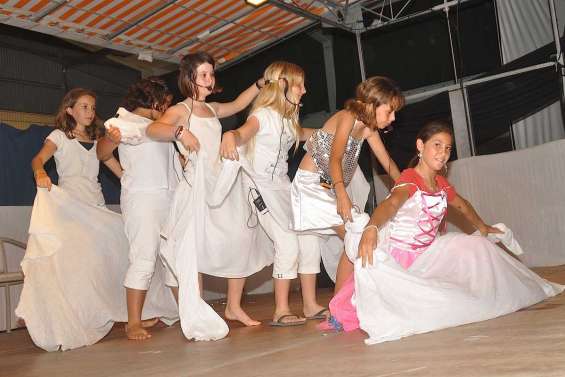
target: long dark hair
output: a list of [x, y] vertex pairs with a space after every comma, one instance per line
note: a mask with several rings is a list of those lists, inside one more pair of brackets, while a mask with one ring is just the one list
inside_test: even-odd
[[[452, 129], [447, 121], [441, 120], [434, 120], [425, 124], [423, 128], [419, 131], [416, 137], [416, 140], [420, 139], [424, 143], [425, 143], [436, 134], [443, 133], [449, 134], [453, 138], [453, 133]], [[410, 161], [408, 165], [409, 168], [414, 168], [418, 163], [419, 159], [418, 152]]]
[[[213, 57], [206, 52], [201, 51], [185, 55], [181, 60], [179, 66], [178, 86], [180, 91], [185, 97], [197, 99], [199, 94], [199, 88], [196, 84], [197, 76], [197, 69], [201, 64], [208, 63], [212, 65], [215, 69], [215, 61]], [[216, 85], [213, 89], [211, 93], [218, 93], [222, 91], [222, 89]]]
[[[74, 139], [73, 131], [77, 125], [76, 121], [73, 116], [67, 113], [67, 108], [73, 108], [81, 96], [90, 96], [96, 100], [97, 96], [91, 89], [75, 88], [65, 94], [59, 106], [55, 119], [55, 127], [64, 132], [69, 139]], [[88, 136], [91, 140], [95, 140], [104, 133], [104, 129], [97, 124], [95, 116], [95, 120], [91, 124], [86, 126], [85, 130]]]
[[[355, 98], [347, 100], [345, 104], [344, 109], [349, 111], [354, 114], [356, 118], [372, 128], [375, 128], [376, 108], [383, 104], [390, 104], [393, 110], [397, 111], [403, 107], [405, 102], [405, 98], [400, 89], [394, 81], [389, 78], [380, 76], [375, 76], [369, 78], [357, 85]], [[371, 111], [367, 111], [367, 104], [373, 105]]]
[[131, 112], [138, 108], [153, 109], [163, 112], [166, 108], [168, 97], [171, 93], [163, 80], [157, 77], [148, 77], [137, 82], [130, 86], [126, 95], [122, 102], [122, 106], [127, 110]]

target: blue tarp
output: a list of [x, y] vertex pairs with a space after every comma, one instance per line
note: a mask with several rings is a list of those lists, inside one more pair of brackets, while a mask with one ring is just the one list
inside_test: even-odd
[[[0, 122], [0, 206], [29, 206], [33, 204], [36, 192], [35, 182], [31, 168], [31, 161], [41, 148], [47, 135], [54, 129], [47, 126], [31, 125], [27, 130], [20, 130]], [[104, 195], [107, 204], [119, 204], [120, 187], [119, 180], [102, 164], [99, 177]], [[55, 184], [58, 178], [53, 158], [44, 167]]]

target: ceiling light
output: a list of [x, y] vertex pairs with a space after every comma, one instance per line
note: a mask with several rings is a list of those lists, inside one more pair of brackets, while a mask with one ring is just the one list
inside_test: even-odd
[[258, 7], [267, 2], [267, 0], [245, 0], [246, 3], [250, 5]]

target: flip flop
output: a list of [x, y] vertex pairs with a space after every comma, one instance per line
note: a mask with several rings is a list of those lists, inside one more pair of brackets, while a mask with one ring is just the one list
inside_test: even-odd
[[328, 308], [325, 308], [323, 309], [311, 316], [305, 318], [308, 320], [324, 320], [328, 318], [330, 314], [330, 312]]
[[275, 327], [284, 327], [297, 326], [304, 325], [306, 322], [306, 318], [302, 321], [292, 321], [284, 322], [283, 319], [286, 318], [293, 317], [298, 319], [299, 317], [298, 315], [292, 314], [285, 314], [280, 317], [275, 321], [270, 322], [269, 325]]

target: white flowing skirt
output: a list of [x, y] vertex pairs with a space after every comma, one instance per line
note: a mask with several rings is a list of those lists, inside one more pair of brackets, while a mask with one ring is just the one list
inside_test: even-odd
[[[361, 327], [370, 337], [364, 342], [371, 344], [397, 339], [407, 336], [489, 319], [513, 312], [559, 294], [565, 287], [544, 280], [485, 237], [455, 233], [439, 236], [423, 254], [419, 256], [409, 269], [405, 270], [386, 252], [386, 228], [379, 233], [379, 238], [385, 240], [375, 249], [374, 264], [363, 268], [359, 258], [355, 263], [355, 294], [353, 300]], [[355, 256], [362, 233], [363, 225], [352, 229], [348, 229], [346, 244], [348, 255]]]
[[[291, 193], [292, 215], [291, 228], [297, 231], [306, 231], [321, 235], [321, 255], [325, 270], [330, 278], [335, 281], [338, 263], [344, 248], [343, 242], [336, 234], [332, 228], [344, 224], [337, 210], [337, 204], [335, 195], [332, 190], [320, 186], [320, 174], [298, 169], [291, 187]], [[346, 190], [356, 208], [356, 213], [363, 213], [367, 201], [370, 188], [360, 168], [358, 166], [351, 181]]]
[[[122, 283], [129, 264], [128, 257], [129, 246], [123, 230], [123, 224], [121, 216], [101, 206], [91, 205], [78, 200], [54, 184], [50, 192], [45, 189], [38, 189], [32, 212], [27, 250], [21, 265], [25, 276], [23, 288], [16, 311], [17, 316], [24, 319], [30, 336], [36, 345], [48, 351], [67, 350], [95, 343], [107, 334], [115, 322], [127, 322], [126, 293]], [[170, 324], [179, 319], [176, 304], [170, 290], [164, 286], [164, 267], [158, 263], [143, 309], [143, 319], [161, 317], [166, 323]]]
[[191, 167], [186, 180], [181, 180], [175, 192], [170, 214], [162, 233], [161, 253], [177, 281], [179, 286], [179, 310], [183, 332], [188, 339], [205, 340], [216, 340], [226, 336], [229, 329], [221, 317], [205, 302], [199, 297], [198, 272], [220, 277], [235, 278], [247, 277], [273, 263], [273, 248], [264, 232], [258, 227], [248, 227], [248, 221], [250, 208], [247, 202], [247, 191], [236, 166], [223, 168], [218, 178], [206, 171], [205, 151], [200, 151], [199, 155], [190, 154]]

